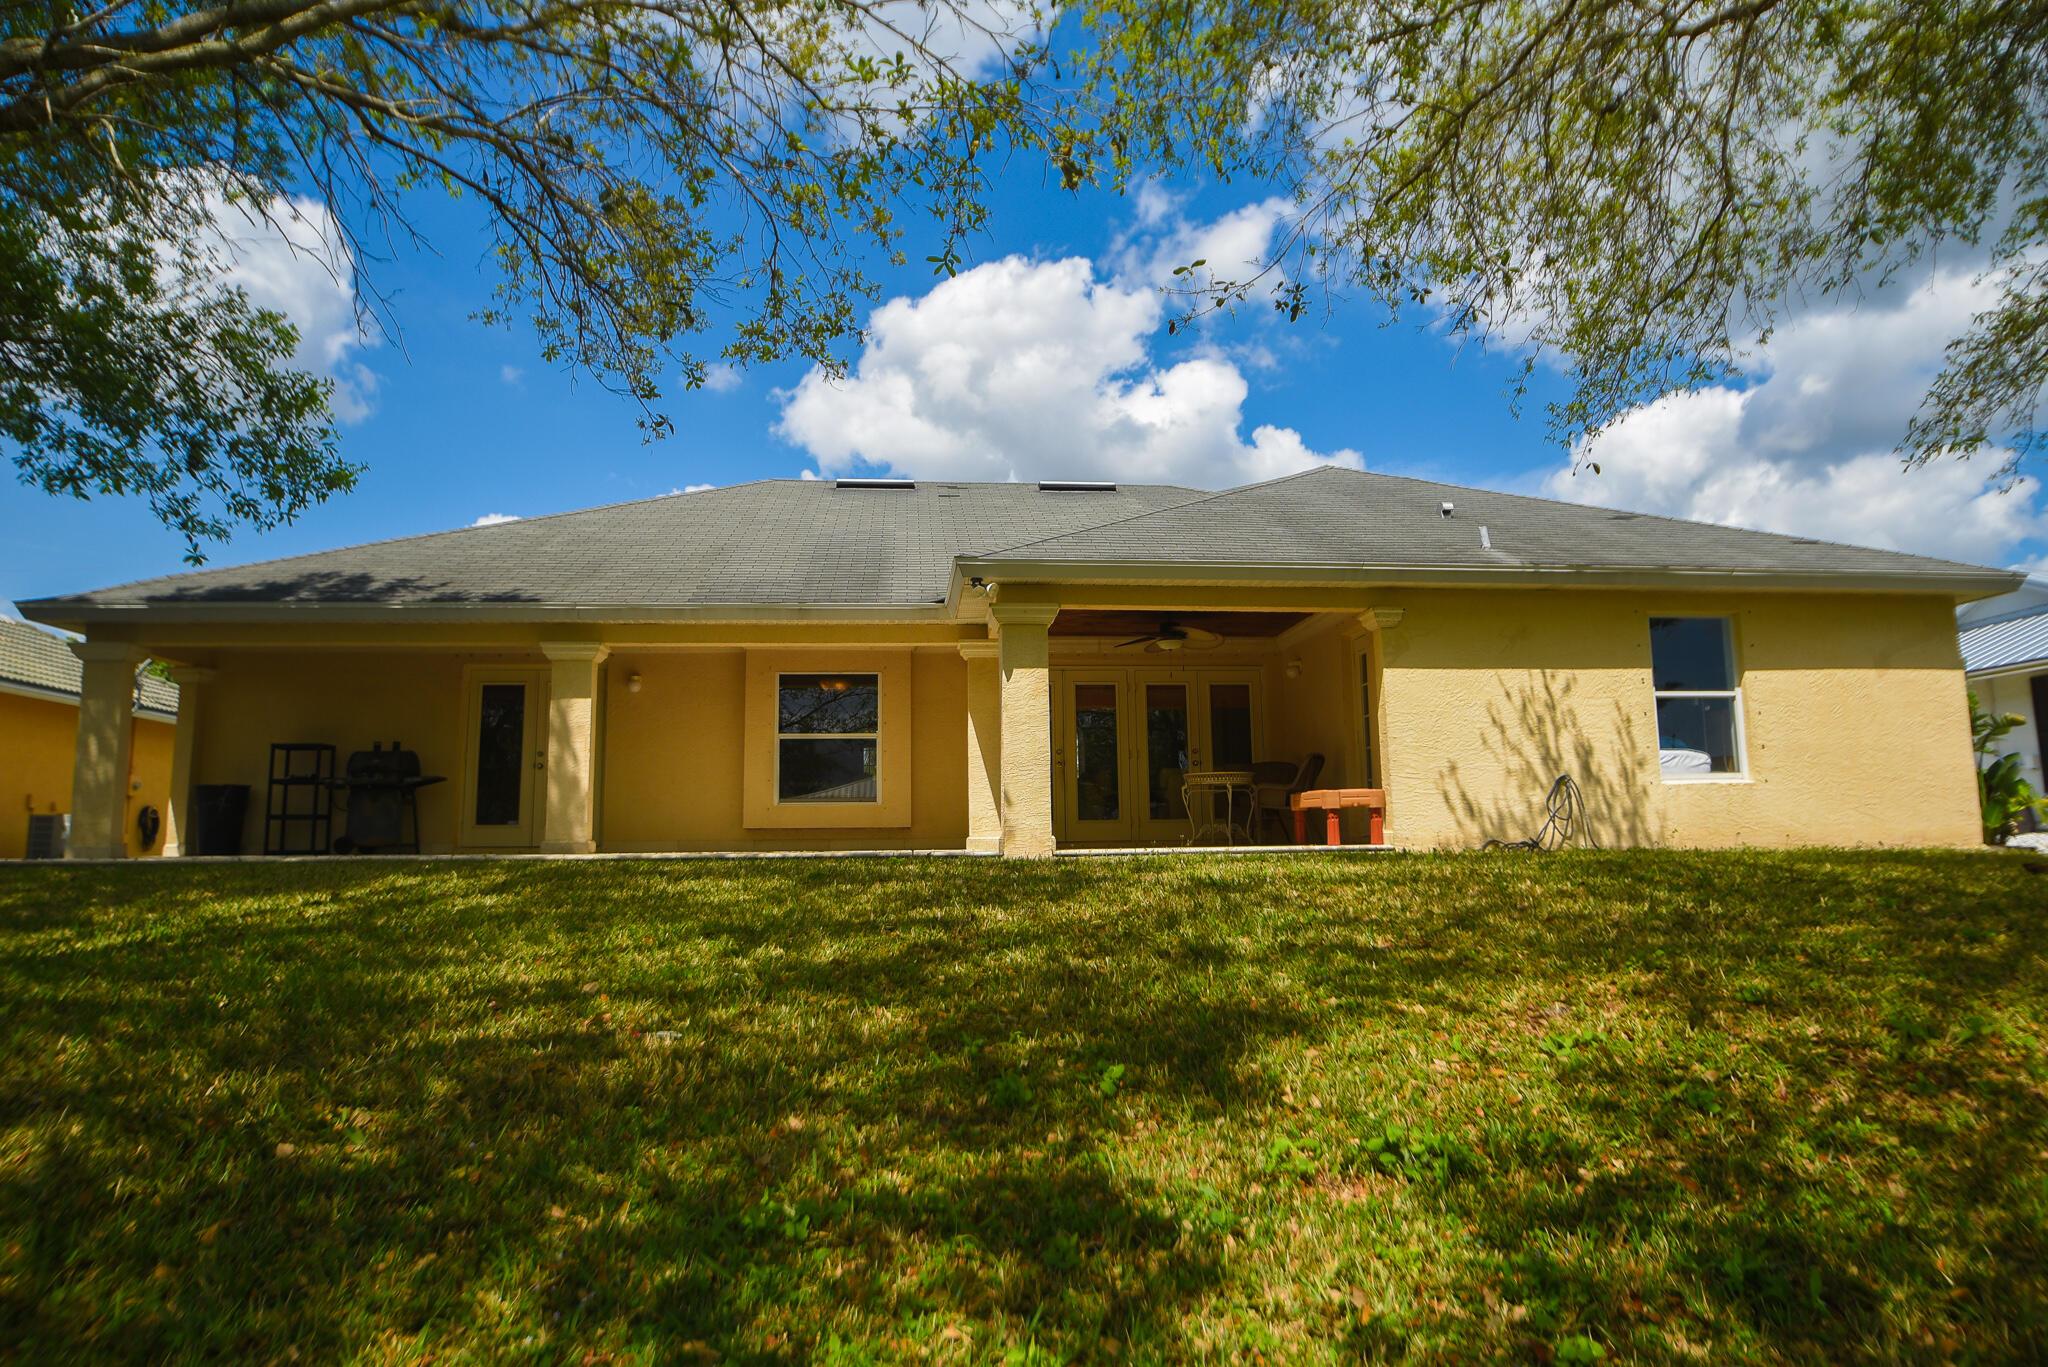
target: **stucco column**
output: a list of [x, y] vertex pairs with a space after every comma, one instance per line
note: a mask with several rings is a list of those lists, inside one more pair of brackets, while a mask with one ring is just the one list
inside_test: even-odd
[[999, 628], [1000, 697], [1001, 853], [1006, 857], [1048, 857], [1054, 852], [1051, 702], [1048, 629], [1058, 610], [1056, 605], [995, 603], [990, 611]]
[[598, 668], [608, 653], [607, 646], [586, 642], [542, 643], [541, 650], [551, 663], [548, 721], [544, 820], [540, 848], [544, 853], [588, 853], [595, 850], [596, 773], [598, 737], [596, 733]]
[[66, 857], [85, 859], [117, 859], [125, 856], [126, 805], [131, 764], [135, 673], [143, 655], [130, 644], [83, 641], [69, 643], [83, 667], [71, 802], [71, 830]]
[[968, 827], [966, 849], [989, 854], [1000, 850], [1002, 833], [1001, 786], [1002, 675], [999, 660], [999, 644], [993, 640], [962, 642], [958, 647], [967, 664], [966, 717]]
[[186, 666], [172, 668], [169, 678], [180, 689], [174, 735], [169, 792], [166, 807], [163, 851], [166, 858], [185, 854], [191, 828], [192, 770], [199, 706], [204, 688], [214, 679], [216, 671], [210, 668]]

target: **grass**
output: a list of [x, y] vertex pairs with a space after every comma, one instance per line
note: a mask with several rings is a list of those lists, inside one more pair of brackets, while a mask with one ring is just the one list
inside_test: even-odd
[[2048, 1346], [2048, 886], [2013, 855], [1802, 853], [988, 862], [943, 861], [32, 868], [0, 869], [0, 1357], [603, 1361], [1520, 1360], [2040, 1360]]

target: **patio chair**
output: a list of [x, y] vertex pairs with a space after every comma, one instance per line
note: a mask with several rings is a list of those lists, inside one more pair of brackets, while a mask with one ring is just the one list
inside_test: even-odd
[[1281, 831], [1280, 844], [1291, 839], [1292, 824], [1291, 797], [1312, 787], [1320, 776], [1326, 759], [1321, 753], [1312, 752], [1297, 764], [1283, 761], [1255, 762], [1253, 769], [1257, 807], [1256, 822], [1262, 831], [1269, 820], [1277, 824]]

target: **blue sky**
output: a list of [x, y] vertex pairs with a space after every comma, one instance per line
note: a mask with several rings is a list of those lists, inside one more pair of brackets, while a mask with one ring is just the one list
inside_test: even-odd
[[[721, 388], [671, 396], [674, 437], [644, 444], [632, 402], [541, 363], [530, 331], [471, 322], [492, 286], [481, 223], [467, 207], [421, 196], [418, 217], [439, 253], [407, 252], [370, 264], [398, 333], [358, 344], [348, 327], [349, 297], [313, 263], [252, 245], [245, 285], [301, 320], [309, 362], [344, 381], [344, 452], [366, 468], [357, 491], [310, 511], [294, 526], [209, 549], [213, 563], [228, 564], [468, 525], [484, 515], [526, 516], [757, 478], [884, 468], [925, 477], [1099, 477], [1227, 484], [1330, 458], [1375, 469], [2007, 564], [2041, 558], [2045, 521], [2031, 480], [2007, 494], [1987, 488], [1995, 453], [1949, 469], [1900, 472], [1888, 452], [1950, 329], [1971, 310], [1970, 276], [1926, 271], [1854, 310], [1814, 310], [1782, 329], [1747, 386], [1667, 400], [1630, 416], [1602, 443], [1603, 476], [1579, 473], [1546, 435], [1543, 405], [1560, 387], [1543, 371], [1515, 414], [1505, 390], [1510, 361], [1406, 320], [1390, 326], [1368, 299], [1333, 297], [1330, 309], [1289, 325], [1258, 305], [1169, 337], [1157, 287], [1168, 264], [1205, 253], [1222, 262], [1260, 249], [1289, 211], [1266, 187], [1071, 194], [1014, 176], [998, 191], [994, 224], [956, 281], [939, 281], [923, 266], [878, 272], [885, 288], [870, 340], [842, 385], [790, 363], [724, 377]], [[183, 544], [134, 503], [61, 501], [5, 480], [0, 487], [0, 611], [11, 601], [180, 570]]]

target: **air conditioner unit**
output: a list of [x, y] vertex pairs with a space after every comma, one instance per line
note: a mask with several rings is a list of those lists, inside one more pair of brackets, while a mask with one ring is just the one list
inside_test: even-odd
[[25, 858], [32, 859], [60, 859], [65, 856], [71, 823], [70, 814], [30, 815]]

